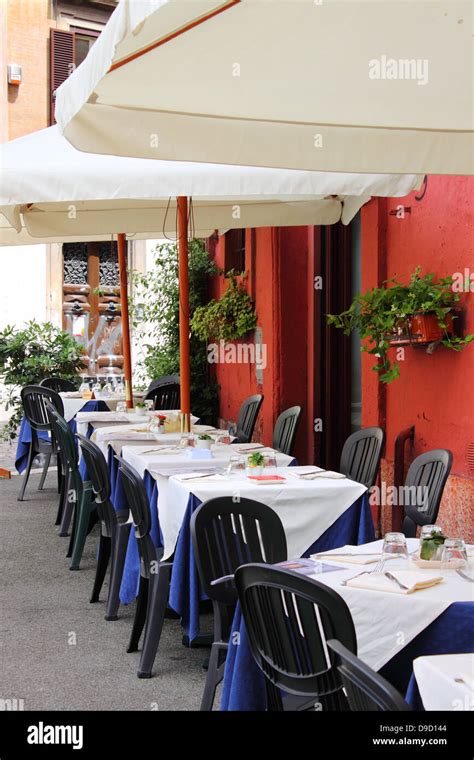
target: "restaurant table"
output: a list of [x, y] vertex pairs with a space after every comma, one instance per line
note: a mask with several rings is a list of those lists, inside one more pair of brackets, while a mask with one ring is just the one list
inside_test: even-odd
[[[181, 450], [167, 455], [147, 451], [150, 447], [123, 446], [122, 455], [142, 476], [149, 494], [152, 519], [152, 536], [156, 546], [164, 548], [163, 560], [174, 557], [170, 596], [170, 606], [181, 616], [183, 625], [191, 640], [199, 634], [199, 601], [205, 598], [200, 591], [189, 532], [189, 521], [193, 510], [201, 501], [193, 501], [194, 507], [189, 509], [190, 488], [194, 486], [194, 482], [183, 489], [178, 497], [172, 485], [176, 473], [199, 472], [217, 467], [226, 468], [230, 458], [240, 447], [218, 445], [213, 447], [214, 460], [189, 460]], [[138, 592], [139, 576], [139, 561], [135, 535], [131, 530], [120, 594], [121, 603], [128, 604], [134, 600]], [[114, 499], [116, 509], [126, 507], [126, 502], [122, 500], [123, 491], [118, 477], [115, 483]], [[294, 461], [291, 457], [277, 453], [277, 464], [281, 469]], [[270, 451], [262, 446], [262, 453]], [[224, 489], [224, 493], [228, 493], [228, 485]]]
[[[29, 446], [31, 442], [31, 427], [24, 416], [21, 422], [15, 460], [15, 467], [20, 474], [26, 467], [28, 456]], [[81, 398], [81, 410], [90, 412], [97, 411], [108, 411], [108, 407], [104, 400], [93, 400], [85, 401]], [[68, 422], [71, 429], [74, 434], [76, 433], [76, 427], [75, 412], [70, 408], [67, 416], [65, 411], [65, 418]], [[47, 432], [39, 431], [39, 437], [44, 440], [50, 440]]]
[[474, 653], [463, 653], [417, 657], [413, 663], [413, 674], [407, 694], [407, 700], [413, 709], [422, 709], [431, 711], [474, 710]]
[[[339, 571], [311, 576], [337, 591], [346, 602], [352, 615], [357, 637], [358, 655], [363, 661], [390, 681], [401, 693], [405, 695], [413, 668], [413, 659], [423, 655], [472, 651], [472, 632], [474, 628], [474, 598], [472, 585], [452, 571], [439, 571], [444, 581], [438, 585], [406, 595], [404, 594], [360, 589], [341, 585], [342, 581], [364, 570], [364, 565], [347, 563], [341, 566]], [[227, 656], [221, 706], [222, 710], [263, 710], [267, 706], [263, 677], [250, 652], [246, 629], [238, 605], [231, 630], [231, 642]], [[357, 552], [381, 551], [382, 541], [377, 541], [357, 548]], [[407, 539], [409, 553], [416, 550], [419, 544], [418, 539]], [[395, 559], [389, 561], [392, 568], [399, 568], [402, 561]], [[323, 560], [330, 564], [330, 555]], [[327, 550], [318, 546], [318, 552]]]
[[195, 562], [190, 529], [191, 516], [196, 508], [203, 502], [211, 498], [226, 495], [236, 495], [257, 500], [271, 507], [280, 517], [286, 536], [289, 556], [301, 556], [312, 550], [321, 536], [328, 532], [329, 546], [338, 546], [338, 536], [341, 532], [343, 544], [349, 537], [362, 541], [373, 537], [372, 521], [367, 501], [363, 495], [366, 490], [364, 486], [348, 479], [303, 481], [296, 478], [296, 473], [309, 469], [298, 467], [296, 462], [290, 460], [283, 474], [286, 479], [284, 485], [254, 485], [244, 476], [235, 476], [227, 482], [214, 482], [199, 480], [193, 482], [180, 480], [180, 476], [170, 477], [168, 487], [168, 500], [180, 514], [184, 511], [176, 545], [169, 600], [170, 606], [179, 616], [191, 642], [199, 636], [199, 602], [206, 598], [201, 591]]

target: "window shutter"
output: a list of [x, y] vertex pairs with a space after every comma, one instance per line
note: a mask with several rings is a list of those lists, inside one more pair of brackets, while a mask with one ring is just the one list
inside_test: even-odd
[[50, 124], [52, 125], [56, 123], [54, 116], [55, 100], [55, 92], [60, 85], [65, 81], [72, 72], [75, 61], [75, 46], [74, 33], [62, 30], [51, 29], [50, 44]]

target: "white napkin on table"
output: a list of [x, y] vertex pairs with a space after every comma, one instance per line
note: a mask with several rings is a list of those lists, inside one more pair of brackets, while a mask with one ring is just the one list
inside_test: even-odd
[[239, 453], [243, 453], [260, 450], [266, 448], [263, 444], [259, 443], [248, 443], [244, 444], [233, 445], [232, 449]]
[[323, 557], [335, 562], [366, 565], [378, 562], [381, 558], [381, 551], [371, 553], [365, 552], [357, 553], [357, 547], [350, 545], [346, 545], [333, 551], [322, 552], [311, 555], [311, 559], [321, 560]]
[[297, 478], [304, 480], [312, 480], [320, 478], [323, 479], [344, 479], [347, 477], [341, 473], [333, 471], [329, 471], [305, 472], [291, 472], [291, 475]]
[[346, 582], [347, 587], [403, 594], [407, 594], [422, 590], [438, 584], [443, 580], [442, 576], [423, 572], [418, 572], [402, 570], [397, 570], [390, 573], [402, 584], [408, 588], [403, 590], [395, 581], [389, 579], [384, 573], [365, 573]]

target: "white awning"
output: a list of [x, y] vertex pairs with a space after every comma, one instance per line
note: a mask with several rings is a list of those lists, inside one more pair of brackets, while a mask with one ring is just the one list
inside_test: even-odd
[[314, 172], [137, 159], [83, 153], [72, 147], [55, 126], [26, 136], [0, 146], [0, 212], [8, 222], [8, 227], [0, 226], [0, 243], [12, 245], [12, 227], [18, 232], [24, 242], [25, 237], [76, 240], [122, 232], [139, 237], [155, 238], [176, 235], [176, 197], [182, 195], [192, 198], [191, 230], [196, 236], [207, 237], [213, 230], [265, 226], [325, 225], [342, 221], [347, 224], [372, 195], [403, 196], [420, 185], [422, 177], [414, 175], [366, 175]]
[[152, 158], [327, 171], [352, 172], [474, 174], [471, 2], [465, 0], [170, 0], [121, 0], [88, 57], [57, 91], [56, 117], [66, 138], [83, 151]]

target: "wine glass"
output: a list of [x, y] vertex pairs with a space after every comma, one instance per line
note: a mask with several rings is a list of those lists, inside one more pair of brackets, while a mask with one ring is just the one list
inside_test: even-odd
[[465, 570], [468, 566], [467, 552], [465, 542], [461, 539], [446, 539], [444, 543], [441, 559], [441, 569], [446, 570]]

